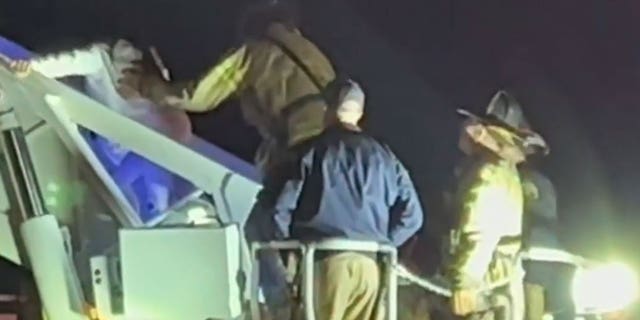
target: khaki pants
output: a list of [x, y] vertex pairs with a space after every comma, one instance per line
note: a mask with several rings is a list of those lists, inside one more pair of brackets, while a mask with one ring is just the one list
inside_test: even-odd
[[315, 310], [317, 320], [367, 320], [374, 319], [378, 303], [378, 296], [380, 288], [380, 270], [376, 260], [358, 253], [346, 252], [330, 256], [316, 263], [315, 293], [316, 303]]

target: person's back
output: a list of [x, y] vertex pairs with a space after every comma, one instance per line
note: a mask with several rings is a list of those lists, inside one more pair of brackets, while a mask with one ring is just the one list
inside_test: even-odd
[[247, 86], [241, 94], [243, 112], [249, 123], [256, 126], [263, 135], [273, 135], [272, 123], [264, 122], [270, 118], [278, 118], [284, 127], [275, 129], [288, 132], [285, 143], [291, 146], [321, 133], [324, 128], [324, 115], [327, 105], [321, 90], [329, 85], [336, 77], [332, 64], [317, 46], [303, 36], [299, 30], [287, 27], [282, 24], [273, 23], [262, 37], [247, 42], [247, 49], [251, 62], [247, 75]]
[[[333, 117], [326, 120], [331, 124], [322, 134], [299, 146], [297, 152], [302, 155], [290, 169], [283, 188], [278, 190], [274, 208], [275, 238], [283, 239], [290, 238], [302, 241], [311, 241], [332, 238], [390, 243], [400, 246], [422, 227], [423, 212], [415, 190], [406, 170], [387, 147], [362, 132], [357, 124], [363, 114], [364, 95], [359, 86], [350, 80], [341, 90], [338, 99], [340, 103]], [[346, 319], [373, 319], [378, 310], [377, 303], [380, 287], [380, 270], [375, 256], [357, 251], [320, 252], [316, 257], [315, 274], [316, 317], [321, 320]]]
[[412, 183], [394, 155], [387, 147], [364, 133], [338, 127], [330, 129], [318, 138], [313, 148], [302, 160], [307, 174], [291, 226], [291, 236], [296, 239], [309, 240], [334, 237], [391, 243], [399, 246], [413, 234], [410, 230], [421, 225], [422, 215], [412, 215], [410, 221], [405, 221], [409, 229], [405, 232], [393, 232], [392, 224], [405, 212], [420, 210], [419, 206], [414, 195], [405, 194], [413, 190]]
[[[278, 198], [275, 219], [280, 236], [305, 242], [326, 239], [343, 239], [379, 242], [399, 246], [403, 244], [422, 226], [423, 214], [417, 195], [407, 172], [387, 147], [353, 127], [341, 125], [327, 128], [324, 133], [310, 141], [311, 146], [300, 160], [299, 165]], [[350, 320], [374, 318], [376, 313], [380, 312], [377, 300], [380, 288], [380, 270], [375, 255], [354, 251], [337, 251], [333, 252], [319, 252], [316, 256], [315, 294], [317, 298], [316, 317], [324, 320], [343, 319]]]

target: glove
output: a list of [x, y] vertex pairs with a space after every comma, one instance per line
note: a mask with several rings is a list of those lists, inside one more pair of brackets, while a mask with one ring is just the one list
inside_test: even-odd
[[30, 61], [26, 60], [13, 60], [9, 62], [9, 70], [17, 77], [22, 79], [27, 77], [32, 71], [32, 66]]
[[469, 314], [474, 313], [478, 308], [478, 294], [476, 290], [470, 289], [457, 289], [453, 291], [451, 300], [451, 304], [453, 313], [458, 316], [465, 316]]

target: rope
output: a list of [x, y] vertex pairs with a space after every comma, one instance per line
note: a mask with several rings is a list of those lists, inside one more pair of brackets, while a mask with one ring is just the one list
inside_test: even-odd
[[[452, 292], [451, 288], [443, 286], [430, 279], [418, 276], [414, 274], [407, 270], [403, 265], [397, 265], [394, 267], [399, 278], [404, 279], [415, 285], [435, 294], [449, 298], [452, 296]], [[512, 278], [507, 278], [507, 279], [497, 282], [487, 286], [481, 287], [479, 290], [480, 292], [491, 291], [509, 284]], [[516, 272], [513, 277], [522, 276], [520, 272]]]
[[[567, 264], [578, 267], [589, 265], [590, 262], [579, 256], [560, 250], [545, 248], [531, 248], [519, 256], [521, 260], [546, 262]], [[394, 268], [399, 278], [409, 281], [409, 282], [435, 294], [449, 298], [453, 295], [451, 288], [438, 284], [433, 280], [415, 275], [411, 272], [401, 265], [396, 265]], [[515, 277], [524, 277], [524, 271], [515, 272], [513, 276], [487, 286], [482, 287], [478, 290], [481, 292], [491, 291], [506, 285]]]

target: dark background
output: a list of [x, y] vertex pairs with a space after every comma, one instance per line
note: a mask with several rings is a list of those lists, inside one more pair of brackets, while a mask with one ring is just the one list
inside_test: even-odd
[[[440, 231], [443, 215], [439, 209], [441, 192], [458, 155], [456, 144], [459, 122], [454, 109], [464, 106], [481, 113], [492, 95], [500, 88], [512, 89], [523, 105], [532, 123], [550, 142], [552, 153], [543, 163], [543, 167], [557, 185], [563, 236], [571, 248], [579, 253], [604, 259], [615, 257], [637, 265], [640, 261], [635, 247], [639, 244], [640, 210], [639, 138], [640, 43], [637, 34], [640, 24], [640, 2], [631, 0], [539, 0], [533, 1], [499, 0], [468, 1], [458, 0], [330, 0], [318, 1], [306, 0], [304, 4], [303, 31], [323, 48], [337, 65], [360, 81], [368, 94], [366, 128], [390, 144], [410, 169], [423, 197], [427, 212], [426, 226], [430, 234]], [[235, 20], [244, 1], [222, 0], [0, 0], [0, 33], [36, 51], [83, 39], [88, 41], [110, 35], [130, 37], [136, 42], [156, 45], [177, 78], [192, 78], [204, 71], [235, 41]], [[218, 112], [192, 117], [198, 134], [249, 160], [257, 143], [257, 136], [243, 124], [233, 100]], [[422, 259], [435, 259], [426, 245]]]

